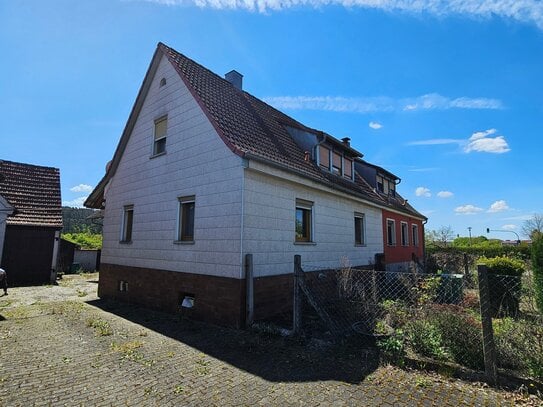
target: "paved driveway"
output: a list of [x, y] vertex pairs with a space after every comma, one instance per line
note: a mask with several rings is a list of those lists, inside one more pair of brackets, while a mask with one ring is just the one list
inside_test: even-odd
[[[482, 386], [419, 372], [406, 371], [391, 367], [376, 367], [364, 349], [326, 348], [311, 346], [296, 340], [255, 333], [225, 329], [183, 320], [177, 317], [130, 306], [96, 299], [96, 275], [66, 277], [61, 286], [11, 289], [9, 296], [0, 298], [0, 406], [56, 405], [152, 406], [231, 405], [289, 405], [406, 406], [513, 405], [514, 394], [496, 391]], [[524, 403], [538, 405], [538, 401], [523, 399]]]

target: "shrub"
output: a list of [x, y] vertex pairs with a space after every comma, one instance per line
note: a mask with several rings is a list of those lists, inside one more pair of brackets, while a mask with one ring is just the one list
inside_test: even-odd
[[535, 297], [537, 306], [539, 311], [543, 313], [543, 235], [538, 235], [532, 243], [531, 252], [532, 266], [535, 288]]
[[491, 258], [481, 257], [479, 261], [487, 266], [489, 273], [489, 282], [491, 309], [493, 316], [517, 316], [519, 311], [519, 307], [522, 290], [522, 286], [521, 277], [525, 270], [524, 264], [521, 260], [504, 257]]
[[439, 360], [445, 360], [448, 356], [443, 344], [441, 333], [436, 326], [425, 320], [417, 320], [410, 323], [406, 326], [407, 336], [411, 348], [417, 353], [423, 356], [435, 358]]
[[457, 363], [476, 369], [482, 369], [484, 365], [482, 341], [482, 329], [481, 322], [458, 306], [452, 305], [434, 305], [429, 316], [429, 322], [436, 326], [440, 332], [444, 349], [452, 358]]
[[406, 351], [405, 353], [404, 331], [400, 330], [396, 330], [390, 337], [377, 341], [377, 345], [380, 350], [382, 359], [387, 362], [393, 363], [401, 366], [404, 364]]
[[66, 233], [62, 234], [62, 238], [78, 245], [84, 249], [102, 249], [102, 234], [93, 234], [89, 232], [84, 232], [82, 233]]
[[520, 320], [516, 321], [510, 318], [505, 318], [501, 319], [495, 319], [493, 323], [498, 362], [500, 367], [518, 369], [539, 380], [543, 379], [543, 327], [540, 325], [531, 321]]
[[517, 259], [511, 258], [504, 256], [488, 258], [483, 256], [479, 258], [478, 262], [486, 265], [488, 269], [489, 273], [497, 275], [520, 276], [524, 273], [525, 269], [525, 265], [521, 260]]

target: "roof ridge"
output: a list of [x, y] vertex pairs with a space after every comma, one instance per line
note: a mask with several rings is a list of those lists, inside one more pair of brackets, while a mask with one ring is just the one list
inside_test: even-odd
[[23, 166], [31, 168], [39, 168], [44, 169], [55, 170], [59, 171], [59, 168], [50, 166], [47, 166], [32, 164], [25, 163], [13, 161], [8, 160], [0, 159], [0, 165], [5, 163], [8, 164], [14, 164], [18, 166]]

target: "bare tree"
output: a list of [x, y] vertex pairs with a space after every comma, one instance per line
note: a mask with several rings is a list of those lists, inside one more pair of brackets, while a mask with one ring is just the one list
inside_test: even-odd
[[428, 243], [438, 246], [443, 247], [447, 246], [448, 242], [452, 241], [454, 237], [454, 232], [451, 226], [442, 226], [435, 230], [431, 230], [426, 232], [426, 239]]
[[543, 234], [543, 214], [534, 213], [532, 217], [524, 222], [522, 227], [522, 231], [524, 235], [529, 236], [533, 241], [538, 233], [539, 235]]

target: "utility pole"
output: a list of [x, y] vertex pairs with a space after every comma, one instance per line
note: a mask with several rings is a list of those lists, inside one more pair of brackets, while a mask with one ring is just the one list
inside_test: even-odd
[[471, 226], [467, 228], [469, 232], [469, 244], [471, 248], [472, 245], [472, 239], [471, 232], [472, 228]]

